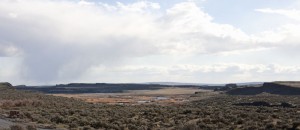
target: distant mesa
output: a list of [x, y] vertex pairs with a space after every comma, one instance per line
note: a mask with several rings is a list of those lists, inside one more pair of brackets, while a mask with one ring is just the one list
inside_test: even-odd
[[35, 91], [45, 93], [60, 94], [60, 93], [64, 94], [95, 93], [121, 93], [125, 91], [132, 90], [157, 90], [163, 88], [171, 87], [188, 88], [196, 88], [217, 91], [221, 93], [225, 93], [231, 95], [255, 95], [265, 93], [283, 95], [300, 95], [300, 81], [279, 81], [275, 82], [269, 82], [263, 83], [259, 82], [230, 84], [218, 85], [178, 85], [174, 86], [174, 85], [150, 84], [140, 84], [128, 83], [123, 84], [101, 83], [81, 83], [59, 84], [51, 86], [28, 86], [22, 85], [13, 87], [10, 83], [0, 83], [0, 89], [13, 89]]
[[300, 81], [277, 81], [275, 82], [267, 82], [263, 84], [263, 85], [259, 87], [255, 86], [247, 87], [240, 87], [228, 90], [226, 93], [230, 95], [255, 95], [263, 93], [275, 94], [282, 95], [300, 95]]

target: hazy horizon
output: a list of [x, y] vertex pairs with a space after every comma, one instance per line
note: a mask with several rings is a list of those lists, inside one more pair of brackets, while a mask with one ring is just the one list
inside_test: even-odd
[[270, 1], [248, 0], [239, 1], [235, 0], [220, 1], [216, 0], [167, 0], [163, 1], [155, 0], [126, 0], [122, 1], [84, 0], [1, 0], [0, 8], [0, 82], [10, 82], [15, 85], [25, 84], [30, 85], [42, 85], [66, 83], [98, 83], [102, 82], [113, 83], [175, 82], [192, 83], [230, 83], [280, 81], [296, 81], [300, 79], [300, 63], [298, 59], [300, 55], [300, 1], [294, 0], [274, 0]]

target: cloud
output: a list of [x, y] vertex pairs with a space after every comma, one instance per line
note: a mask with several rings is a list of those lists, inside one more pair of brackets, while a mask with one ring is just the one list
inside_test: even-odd
[[[149, 43], [148, 37], [154, 23], [150, 20], [154, 20], [153, 16], [148, 15], [143, 17], [144, 13], [139, 10], [151, 8], [158, 8], [155, 3], [141, 2], [131, 5], [127, 5], [119, 3], [115, 6], [118, 10], [114, 11], [107, 10], [100, 5], [83, 1], [77, 3], [69, 1], [43, 1], [31, 0], [29, 1], [7, 1], [1, 2], [0, 7], [1, 30], [0, 32], [2, 37], [0, 45], [1, 55], [6, 56], [11, 56], [22, 52], [23, 63], [24, 67], [25, 78], [42, 82], [46, 82], [55, 80], [62, 75], [69, 77], [74, 75], [76, 78], [75, 72], [79, 75], [84, 69], [96, 64], [112, 64], [127, 57], [136, 56], [141, 56], [153, 53], [157, 53], [157, 48]], [[71, 74], [61, 74], [66, 72]]]
[[300, 32], [300, 10], [292, 9], [277, 9], [265, 8], [263, 9], [255, 9], [255, 11], [268, 14], [276, 14], [281, 15], [286, 17], [290, 20], [295, 20], [292, 22], [288, 22], [272, 30], [264, 31], [260, 33], [255, 35], [255, 41], [258, 43], [264, 44], [264, 46], [270, 46], [280, 48], [282, 49], [279, 49], [286, 53], [297, 53], [297, 51], [296, 50], [300, 48], [299, 40]]
[[[82, 75], [90, 75], [86, 72], [93, 74], [92, 68], [96, 66], [103, 66], [108, 67], [105, 72], [97, 78], [92, 78], [98, 81], [107, 77], [105, 75], [115, 76], [110, 74], [109, 68], [121, 68], [132, 62], [138, 58], [146, 58], [150, 56], [164, 55], [169, 56], [196, 56], [204, 54], [235, 54], [236, 52], [253, 51], [257, 51], [280, 46], [282, 46], [277, 44], [285, 40], [289, 44], [298, 42], [298, 25], [291, 25], [282, 27], [277, 30], [266, 31], [257, 35], [249, 35], [232, 25], [215, 23], [212, 16], [205, 12], [193, 2], [184, 2], [178, 3], [167, 9], [162, 9], [158, 3], [143, 1], [125, 4], [120, 2], [113, 4], [90, 2], [81, 0], [77, 2], [65, 0], [60, 1], [48, 0], [41, 1], [37, 0], [18, 1], [4, 0], [0, 2], [0, 56], [19, 57], [22, 65], [18, 67], [23, 71], [19, 72], [25, 82], [54, 83], [58, 81], [71, 81], [85, 79]], [[142, 68], [139, 74], [129, 68], [128, 75], [133, 71], [136, 77], [140, 77], [148, 71]]]
[[266, 8], [262, 9], [255, 9], [255, 11], [264, 13], [275, 14], [282, 15], [287, 17], [291, 19], [293, 19], [299, 21], [300, 21], [300, 10], [292, 9], [294, 10], [280, 9], [275, 9]]
[[[199, 81], [197, 82], [217, 83], [240, 82], [252, 82], [265, 81], [288, 80], [296, 80], [300, 77], [298, 74], [300, 71], [300, 66], [294, 65], [293, 66], [274, 64], [253, 64], [231, 63], [221, 63], [219, 64], [207, 64], [203, 65], [187, 64], [180, 64], [168, 66], [142, 65], [130, 65], [119, 67], [99, 66], [95, 66], [89, 69], [84, 73], [80, 79], [84, 81], [91, 81], [99, 80], [99, 77], [106, 77], [104, 78], [100, 78], [106, 82], [136, 82], [136, 80], [141, 82], [158, 81], [165, 81], [188, 82], [192, 82]], [[288, 78], [288, 75], [293, 76]], [[137, 77], [136, 75], [141, 75]], [[114, 79], [118, 79], [117, 81]]]
[[20, 55], [21, 51], [16, 48], [15, 46], [11, 45], [8, 43], [4, 43], [0, 44], [0, 58], [1, 56], [4, 57], [8, 57]]
[[0, 58], [0, 82], [9, 82], [13, 81], [13, 83], [19, 83], [23, 81], [22, 76], [20, 74], [22, 70], [20, 69], [22, 64], [21, 65], [20, 59], [16, 58], [15, 58], [4, 57]]

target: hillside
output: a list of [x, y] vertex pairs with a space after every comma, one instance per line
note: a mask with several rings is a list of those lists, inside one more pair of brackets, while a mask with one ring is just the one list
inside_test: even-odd
[[[22, 91], [13, 89], [8, 89], [4, 87], [5, 89], [0, 91], [0, 114], [6, 119], [12, 122], [19, 122], [25, 125], [30, 125], [45, 129], [77, 130], [84, 129], [88, 130], [103, 129], [108, 129], [117, 130], [121, 129], [140, 130], [154, 129], [158, 130], [162, 129], [169, 130], [177, 129], [182, 130], [209, 129], [300, 129], [300, 117], [299, 112], [300, 100], [299, 96], [264, 95], [250, 96], [233, 96], [220, 94], [209, 98], [200, 98], [183, 104], [169, 105], [110, 105], [84, 102], [73, 98], [69, 98], [59, 97], [26, 91]], [[285, 104], [292, 105], [292, 107], [285, 107]]]
[[2, 82], [1, 84], [0, 82], [0, 90], [14, 89], [15, 89], [11, 84], [6, 82]]
[[292, 81], [279, 81], [275, 82], [268, 82], [264, 83], [261, 87], [244, 87], [240, 88], [232, 89], [228, 91], [227, 90], [227, 94], [234, 95], [255, 95], [263, 93], [277, 94], [280, 95], [300, 95], [300, 82]]
[[282, 85], [289, 86], [293, 87], [300, 88], [300, 81], [278, 81], [274, 82], [274, 83]]

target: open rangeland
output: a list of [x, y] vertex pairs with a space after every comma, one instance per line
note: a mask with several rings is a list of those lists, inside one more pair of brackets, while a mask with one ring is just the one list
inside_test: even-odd
[[195, 94], [195, 92], [202, 92], [211, 95], [216, 94], [210, 90], [206, 90], [195, 88], [181, 88], [173, 87], [171, 88], [163, 88], [155, 90], [134, 90], [126, 91], [123, 93], [98, 93], [88, 94], [90, 93], [84, 94], [53, 94], [51, 95], [58, 96], [59, 96], [71, 98], [81, 99], [87, 102], [96, 103], [117, 104], [135, 104], [133, 105], [140, 104], [159, 104], [164, 105], [162, 104], [177, 103], [183, 103], [195, 99], [191, 96]]
[[[287, 96], [268, 94], [264, 94], [244, 96], [221, 94], [216, 94], [212, 96], [208, 96], [205, 92], [200, 92], [196, 94], [190, 95], [193, 100], [178, 104], [172, 104], [162, 105], [158, 104], [138, 105], [110, 105], [102, 103], [89, 103], [77, 98], [70, 98], [16, 90], [11, 88], [6, 88], [0, 90], [0, 110], [1, 118], [10, 122], [18, 122], [20, 127], [52, 129], [73, 130], [115, 129], [116, 130], [140, 130], [157, 129], [172, 130], [177, 129], [182, 130], [209, 129], [256, 129], [260, 130], [269, 129], [281, 129], [285, 130], [300, 129], [300, 96]], [[207, 98], [202, 98], [204, 96]]]

